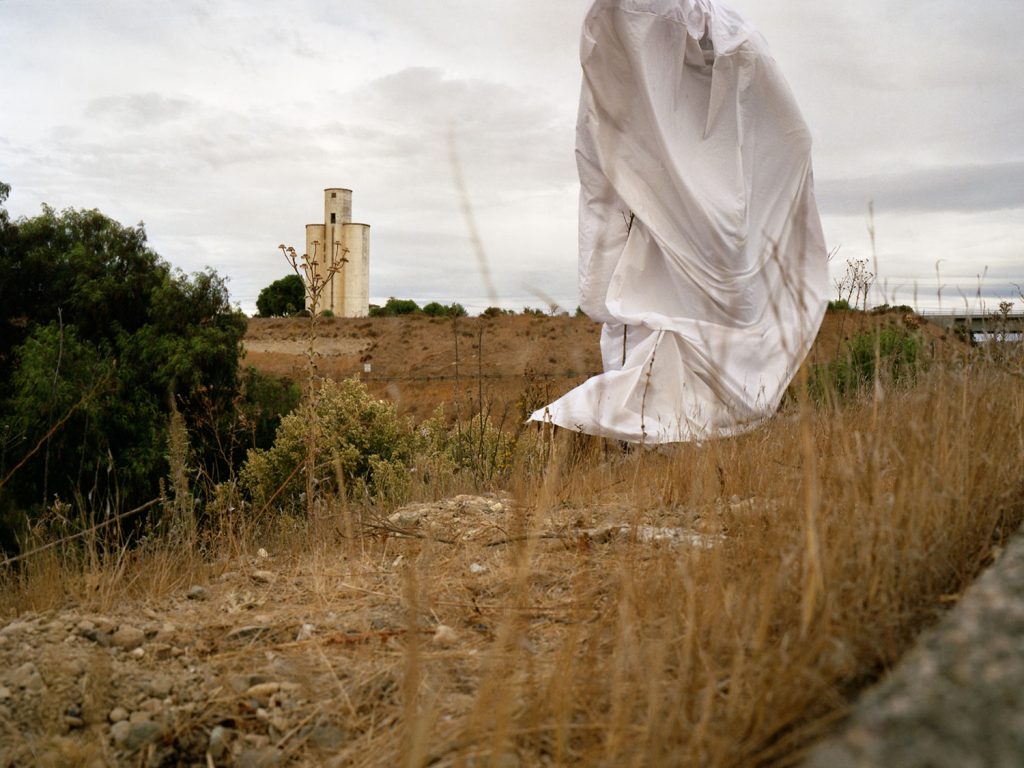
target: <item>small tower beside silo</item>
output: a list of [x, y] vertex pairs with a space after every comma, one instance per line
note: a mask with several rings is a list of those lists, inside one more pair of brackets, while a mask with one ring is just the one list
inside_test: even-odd
[[[324, 287], [317, 311], [329, 310], [337, 317], [366, 317], [369, 312], [368, 289], [369, 265], [369, 225], [352, 222], [352, 190], [340, 188], [324, 189], [324, 223], [306, 225], [306, 253], [317, 261], [317, 273], [325, 278], [334, 263], [336, 267], [333, 277]], [[307, 310], [311, 308], [307, 297]]]

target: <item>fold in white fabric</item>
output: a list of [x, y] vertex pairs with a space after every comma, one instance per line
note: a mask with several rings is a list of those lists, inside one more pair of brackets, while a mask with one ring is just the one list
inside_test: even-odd
[[580, 50], [584, 77], [577, 130], [577, 160], [581, 183], [579, 278], [582, 310], [604, 325], [601, 343], [604, 371], [530, 417], [584, 433], [649, 444], [697, 440], [743, 432], [773, 414], [819, 329], [827, 301], [827, 254], [813, 192], [810, 134], [763, 38], [734, 10], [716, 0], [597, 0], [586, 17]]

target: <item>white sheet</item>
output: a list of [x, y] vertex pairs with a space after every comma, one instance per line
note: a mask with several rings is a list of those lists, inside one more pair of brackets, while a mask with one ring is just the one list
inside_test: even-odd
[[[586, 17], [580, 50], [584, 76], [577, 132], [577, 160], [581, 183], [579, 279], [582, 309], [604, 325], [601, 344], [605, 371], [530, 417], [586, 433], [648, 444], [695, 440], [738, 433], [772, 415], [819, 329], [827, 301], [827, 254], [813, 193], [810, 134], [763, 38], [732, 9], [717, 0], [597, 0]], [[709, 66], [699, 41], [706, 36], [714, 47]]]

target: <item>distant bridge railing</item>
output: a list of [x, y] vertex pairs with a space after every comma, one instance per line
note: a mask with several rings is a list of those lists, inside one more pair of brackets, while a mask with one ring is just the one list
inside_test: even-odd
[[968, 328], [973, 332], [981, 333], [1002, 330], [1017, 332], [1024, 331], [1024, 310], [1011, 311], [1005, 314], [997, 311], [975, 311], [967, 310], [953, 311], [937, 309], [925, 309], [917, 313], [934, 324], [947, 328], [954, 328], [959, 327]]

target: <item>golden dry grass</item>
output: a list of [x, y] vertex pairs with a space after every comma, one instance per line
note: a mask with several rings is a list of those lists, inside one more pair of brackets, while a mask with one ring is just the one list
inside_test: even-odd
[[[516, 502], [496, 537], [459, 536], [474, 520], [448, 520], [417, 529], [415, 538], [385, 536], [375, 527], [347, 539], [342, 521], [374, 510], [331, 510], [312, 521], [217, 535], [204, 556], [148, 548], [82, 564], [48, 553], [5, 584], [0, 609], [7, 613], [74, 603], [85, 611], [129, 610], [140, 604], [184, 622], [173, 611], [188, 610], [197, 641], [197, 660], [216, 677], [285, 666], [305, 692], [279, 742], [295, 763], [320, 764], [329, 757], [299, 737], [303, 724], [331, 722], [345, 730], [345, 743], [329, 755], [337, 765], [494, 765], [779, 766], [797, 763], [803, 749], [841, 717], [852, 696], [901, 656], [918, 632], [955, 599], [1024, 518], [1024, 378], [1006, 364], [981, 361], [929, 370], [912, 388], [875, 391], [832, 408], [793, 403], [763, 428], [742, 437], [661, 451], [621, 451], [598, 441], [564, 436], [553, 441], [543, 475], [514, 477], [505, 489]], [[245, 570], [260, 545], [271, 550], [280, 581], [256, 600], [270, 631], [256, 643], [224, 641], [226, 629], [238, 623], [217, 604], [165, 603], [175, 591], [229, 570]], [[593, 536], [602, 525], [657, 526], [702, 535], [694, 543], [648, 542], [631, 535]], [[319, 626], [312, 638], [295, 641], [295, 631], [308, 621]], [[226, 695], [218, 716], [243, 706]], [[452, 627], [453, 637], [432, 639], [438, 625]]]

